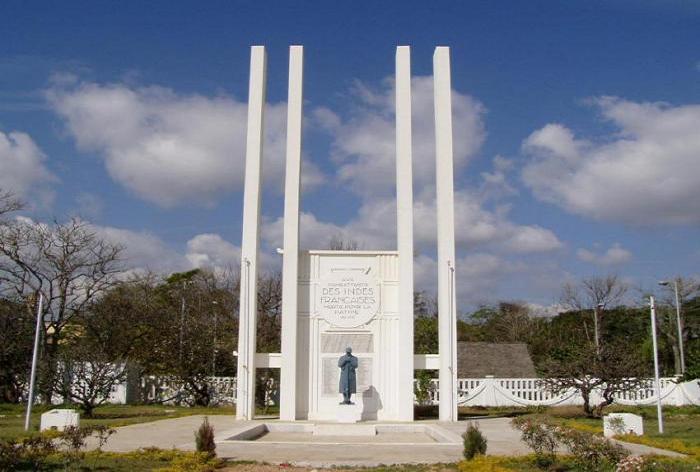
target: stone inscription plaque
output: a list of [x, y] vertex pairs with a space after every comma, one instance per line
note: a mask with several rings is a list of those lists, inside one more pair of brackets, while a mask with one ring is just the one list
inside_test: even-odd
[[340, 356], [345, 352], [346, 347], [351, 347], [354, 353], [373, 353], [373, 334], [350, 333], [346, 334], [339, 334], [321, 333], [321, 353], [336, 353]]
[[[339, 392], [339, 384], [340, 370], [337, 365], [339, 356], [331, 358], [327, 357], [322, 358], [322, 383], [323, 387], [322, 392], [322, 396], [337, 396]], [[372, 385], [372, 357], [367, 357], [358, 356], [358, 369], [356, 369], [357, 393], [359, 396]]]
[[319, 315], [335, 327], [352, 328], [360, 326], [370, 321], [377, 314], [379, 307], [379, 284], [369, 268], [337, 268], [319, 281], [316, 304]]

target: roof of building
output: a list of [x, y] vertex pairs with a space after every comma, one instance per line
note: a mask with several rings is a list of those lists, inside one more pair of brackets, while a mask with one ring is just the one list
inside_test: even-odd
[[534, 366], [527, 347], [526, 343], [498, 343], [476, 342], [458, 342], [457, 360], [458, 378], [477, 378], [491, 375], [501, 378], [530, 378], [537, 377]]

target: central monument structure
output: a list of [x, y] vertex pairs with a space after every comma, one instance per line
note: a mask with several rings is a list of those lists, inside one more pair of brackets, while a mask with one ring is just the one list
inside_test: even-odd
[[243, 221], [237, 391], [237, 419], [252, 419], [255, 413], [255, 368], [280, 367], [280, 420], [335, 420], [339, 404], [338, 384], [339, 380], [338, 359], [349, 345], [358, 359], [355, 401], [363, 419], [394, 421], [413, 421], [413, 394], [414, 368], [439, 368], [439, 419], [445, 421], [457, 421], [455, 269], [451, 87], [449, 47], [437, 47], [433, 56], [435, 113], [438, 270], [439, 357], [413, 355], [413, 215], [410, 47], [401, 45], [396, 51], [396, 141], [397, 251], [353, 251], [299, 250], [299, 228], [303, 90], [303, 46], [290, 46], [284, 222], [283, 279], [281, 353], [256, 353], [257, 284], [266, 76], [266, 52], [264, 46], [252, 46], [251, 53]]

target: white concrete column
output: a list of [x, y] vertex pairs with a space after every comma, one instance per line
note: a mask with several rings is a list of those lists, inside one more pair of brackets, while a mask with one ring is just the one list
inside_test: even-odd
[[252, 46], [251, 51], [247, 131], [243, 208], [243, 226], [241, 250], [241, 266], [237, 385], [237, 396], [236, 415], [237, 419], [253, 419], [255, 406], [255, 368], [257, 301], [257, 281], [262, 173], [263, 129], [266, 88], [266, 54], [264, 46]]
[[452, 123], [450, 63], [449, 47], [436, 47], [433, 59], [436, 152], [437, 228], [438, 252], [438, 305], [439, 317], [440, 383], [439, 420], [444, 421], [457, 421], [457, 398], [456, 325], [454, 209]]
[[399, 361], [398, 382], [398, 419], [405, 421], [413, 421], [413, 395], [414, 315], [413, 294], [414, 290], [413, 269], [413, 200], [412, 177], [412, 146], [410, 46], [399, 46], [396, 51], [396, 149], [397, 201], [397, 240], [399, 275], [399, 322], [398, 357]]
[[290, 421], [296, 420], [296, 385], [297, 333], [299, 238], [300, 184], [302, 137], [303, 75], [303, 46], [290, 46], [289, 71], [286, 163], [284, 218], [284, 237], [281, 328], [281, 355], [280, 419]]

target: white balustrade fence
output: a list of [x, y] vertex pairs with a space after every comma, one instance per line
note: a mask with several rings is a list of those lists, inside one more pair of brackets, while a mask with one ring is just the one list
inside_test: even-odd
[[[507, 406], [551, 406], [580, 405], [584, 402], [576, 390], [555, 395], [545, 387], [541, 379], [535, 378], [496, 378], [488, 376], [483, 378], [466, 378], [458, 379], [458, 402], [460, 406], [482, 406], [486, 407]], [[140, 380], [137, 398], [132, 400], [128, 399], [126, 384], [116, 385], [110, 397], [109, 403], [121, 404], [136, 400], [140, 402], [171, 404], [189, 404], [192, 399], [177, 378], [170, 376], [144, 376]], [[678, 384], [674, 378], [661, 378], [661, 396], [662, 404], [675, 406], [690, 405], [700, 405], [700, 379]], [[211, 377], [206, 380], [210, 387], [211, 404], [215, 405], [236, 403], [236, 377]], [[616, 403], [624, 405], [652, 405], [656, 403], [656, 397], [653, 379], [647, 379], [642, 386], [620, 394], [615, 397]], [[278, 398], [278, 387], [272, 379], [267, 379], [267, 405], [276, 405]], [[439, 402], [439, 379], [432, 379], [427, 404], [436, 406]], [[591, 403], [597, 403], [603, 400], [595, 390], [591, 398]]]
[[[182, 403], [187, 404], [192, 403], [193, 397], [183, 386], [182, 382], [178, 378], [171, 376], [145, 376], [141, 378], [140, 389], [141, 401], [149, 403], [178, 404]], [[205, 380], [210, 389], [209, 393], [212, 405], [229, 404], [235, 404], [236, 398], [236, 377], [209, 377]]]
[[[460, 406], [558, 406], [583, 404], [583, 399], [577, 391], [572, 391], [556, 394], [546, 389], [541, 379], [535, 378], [496, 378], [488, 376], [484, 378], [474, 378], [458, 379], [458, 402]], [[700, 405], [700, 380], [682, 383], [677, 383], [675, 378], [661, 378], [661, 404], [678, 406], [687, 405]], [[657, 402], [653, 379], [646, 379], [642, 386], [615, 396], [615, 402], [624, 405], [652, 405]], [[439, 379], [433, 379], [429, 395], [430, 399], [429, 404], [439, 404]], [[591, 396], [591, 403], [598, 403], [603, 400], [598, 391], [594, 391]]]

